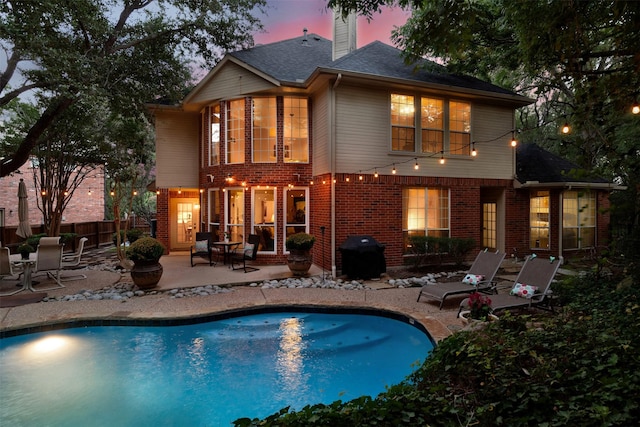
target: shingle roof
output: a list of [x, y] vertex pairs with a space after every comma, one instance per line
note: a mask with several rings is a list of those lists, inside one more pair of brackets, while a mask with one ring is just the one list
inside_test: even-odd
[[314, 34], [309, 35], [258, 46], [248, 49], [230, 53], [229, 55], [270, 76], [281, 82], [305, 82], [317, 68], [330, 63], [332, 59], [332, 42]]
[[551, 183], [567, 183], [571, 182], [592, 183], [608, 183], [608, 181], [601, 178], [587, 175], [585, 170], [567, 160], [553, 154], [543, 149], [534, 143], [527, 143], [518, 145], [516, 152], [516, 177], [519, 182], [524, 183], [528, 182]]
[[266, 74], [281, 82], [289, 82], [300, 83], [306, 81], [316, 69], [321, 68], [326, 70], [345, 71], [386, 78], [402, 79], [412, 82], [430, 83], [510, 95], [516, 95], [512, 92], [473, 77], [451, 74], [442, 66], [434, 62], [425, 60], [409, 65], [405, 64], [402, 55], [402, 51], [378, 41], [373, 42], [332, 62], [332, 42], [315, 34], [308, 35], [281, 41], [231, 53], [229, 55]]

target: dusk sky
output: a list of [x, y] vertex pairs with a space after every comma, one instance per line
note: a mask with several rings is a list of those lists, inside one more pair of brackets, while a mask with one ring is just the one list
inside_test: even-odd
[[[266, 33], [254, 34], [255, 44], [265, 44], [301, 36], [304, 28], [308, 29], [309, 34], [314, 33], [332, 41], [332, 12], [326, 8], [328, 0], [267, 0], [268, 5], [267, 16], [260, 16]], [[391, 45], [390, 36], [394, 26], [402, 26], [410, 15], [410, 13], [399, 8], [390, 9], [385, 7], [382, 14], [375, 14], [369, 24], [365, 18], [359, 17], [357, 23], [357, 44], [358, 48], [377, 40]]]

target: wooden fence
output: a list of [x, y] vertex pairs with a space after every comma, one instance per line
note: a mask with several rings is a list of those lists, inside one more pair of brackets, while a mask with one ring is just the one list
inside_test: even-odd
[[[61, 224], [60, 233], [76, 233], [77, 237], [70, 247], [65, 246], [65, 251], [75, 251], [77, 243], [81, 237], [85, 237], [89, 240], [85, 243], [85, 248], [98, 248], [102, 246], [113, 244], [113, 236], [115, 229], [115, 221], [97, 221], [91, 222]], [[0, 241], [3, 246], [9, 247], [13, 254], [15, 251], [23, 239], [16, 235], [17, 226], [0, 227]], [[128, 229], [136, 228], [143, 230], [146, 234], [150, 234], [151, 230], [148, 224], [130, 219]], [[32, 226], [32, 234], [38, 234], [44, 233], [44, 225]]]

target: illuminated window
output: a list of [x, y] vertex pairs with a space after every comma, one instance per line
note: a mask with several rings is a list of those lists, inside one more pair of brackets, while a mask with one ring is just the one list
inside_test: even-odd
[[422, 144], [421, 149], [422, 153], [438, 153], [444, 150], [444, 117], [443, 100], [423, 97], [421, 100], [421, 136]]
[[409, 237], [416, 235], [424, 235], [436, 237], [449, 237], [449, 190], [441, 188], [427, 189], [429, 188], [403, 188], [403, 233], [405, 245], [405, 251], [408, 247]]
[[309, 139], [308, 102], [306, 98], [284, 97], [284, 124], [283, 147], [283, 154], [284, 162], [297, 163], [309, 163]]
[[260, 242], [258, 250], [262, 252], [271, 252], [275, 251], [275, 240], [276, 208], [275, 204], [276, 196], [276, 192], [275, 188], [267, 189], [260, 189], [252, 188], [253, 198], [252, 204], [253, 208], [253, 226], [254, 234], [260, 235]]
[[471, 123], [470, 119], [471, 111], [471, 107], [469, 103], [456, 101], [449, 101], [449, 153], [455, 155], [470, 155], [471, 131]]
[[595, 246], [596, 216], [596, 201], [595, 194], [589, 192], [569, 191], [563, 191], [562, 197], [563, 249], [579, 249], [593, 247]]
[[276, 154], [275, 150], [276, 144], [276, 99], [273, 97], [269, 98], [253, 98], [252, 121], [252, 135], [253, 139], [252, 144], [253, 163], [269, 163], [276, 162]]
[[244, 163], [245, 133], [245, 102], [242, 98], [241, 100], [235, 100], [227, 102], [226, 131], [226, 163]]
[[391, 112], [392, 140], [392, 151], [402, 151], [411, 152], [415, 151], [415, 114], [414, 97], [409, 95], [391, 94]]
[[549, 249], [549, 242], [550, 231], [549, 220], [549, 206], [550, 198], [549, 191], [533, 191], [530, 196], [530, 248], [538, 248]]
[[227, 226], [225, 231], [230, 233], [230, 237], [231, 241], [240, 241], [244, 242], [244, 193], [244, 189], [240, 188], [228, 188], [226, 191], [227, 196], [226, 203], [226, 222]]
[[210, 134], [210, 140], [209, 155], [210, 153], [209, 164], [211, 166], [220, 164], [220, 104], [211, 107], [210, 121], [211, 125]]

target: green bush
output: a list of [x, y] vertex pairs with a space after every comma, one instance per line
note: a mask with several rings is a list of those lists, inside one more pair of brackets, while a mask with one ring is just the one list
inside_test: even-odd
[[143, 261], [147, 260], [149, 261], [153, 260], [158, 261], [165, 251], [165, 246], [159, 241], [150, 237], [142, 237], [130, 245], [127, 249], [127, 257], [134, 261]]
[[413, 255], [413, 267], [418, 268], [423, 264], [427, 263], [430, 258], [436, 257], [438, 263], [442, 263], [442, 256], [448, 253], [457, 265], [462, 265], [467, 255], [475, 246], [475, 240], [470, 238], [460, 238], [438, 237], [419, 235], [409, 236], [410, 253]]
[[32, 235], [26, 239], [26, 243], [31, 246], [35, 248], [39, 245], [40, 238], [44, 237], [48, 237], [46, 233], [39, 233], [41, 234], [36, 234]]
[[[120, 240], [121, 244], [125, 242], [125, 232], [124, 230], [120, 230], [119, 232], [120, 236]], [[114, 232], [112, 236], [112, 240], [115, 246], [116, 245], [117, 247], [117, 240], [118, 232]]]
[[294, 250], [310, 250], [313, 246], [315, 241], [315, 237], [309, 234], [305, 233], [297, 233], [292, 235], [287, 238], [285, 243], [287, 251]]
[[143, 230], [134, 228], [134, 229], [127, 230], [126, 234], [127, 238], [127, 240], [131, 243], [133, 243], [144, 235], [144, 234]]
[[60, 243], [64, 244], [66, 248], [67, 248], [71, 247], [78, 235], [77, 233], [60, 233]]

